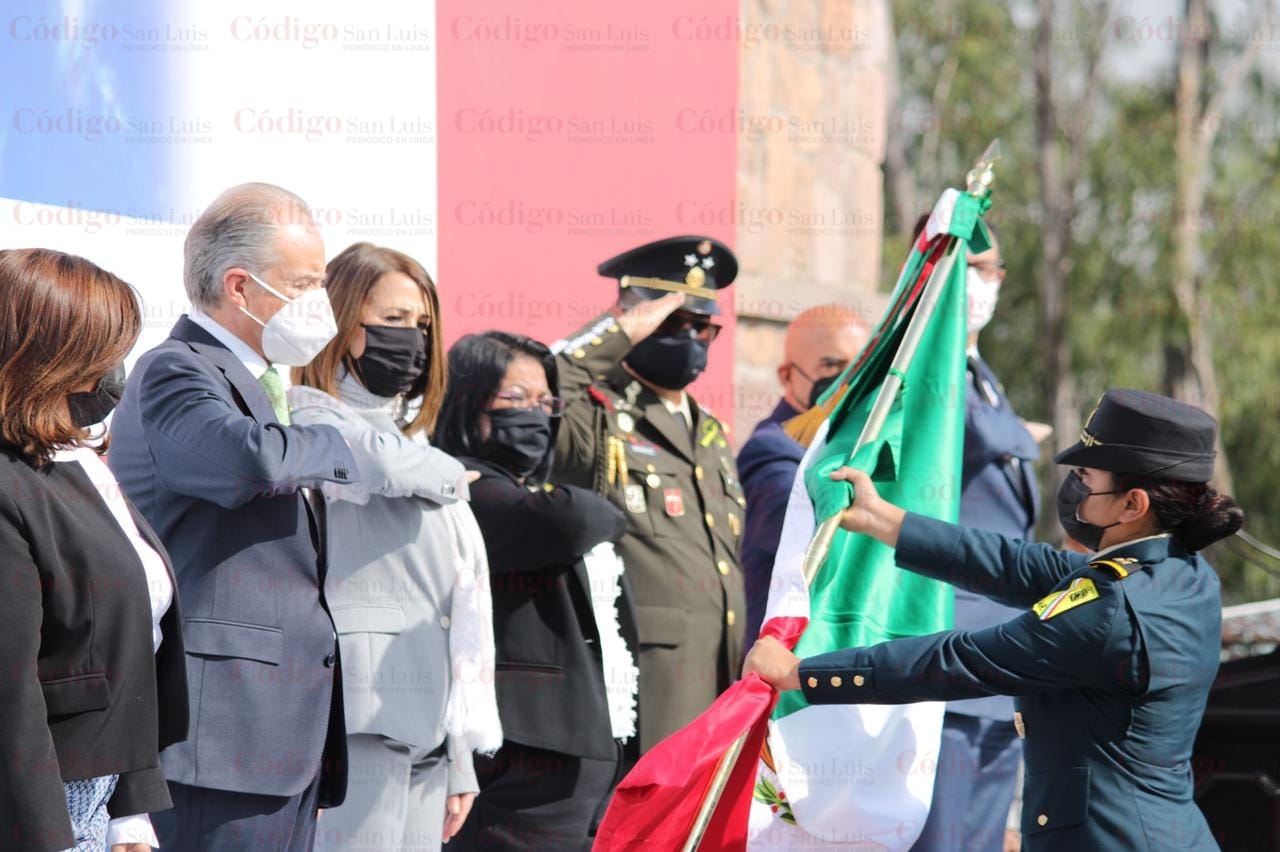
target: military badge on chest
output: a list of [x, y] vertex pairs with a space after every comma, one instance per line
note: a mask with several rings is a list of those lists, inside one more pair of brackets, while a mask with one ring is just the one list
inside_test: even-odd
[[685, 512], [684, 500], [682, 491], [678, 488], [667, 488], [663, 490], [664, 504], [664, 510], [669, 517], [675, 518], [683, 516]]
[[629, 483], [624, 488], [624, 503], [627, 511], [636, 514], [644, 514], [647, 509], [647, 503], [643, 486], [636, 483]]

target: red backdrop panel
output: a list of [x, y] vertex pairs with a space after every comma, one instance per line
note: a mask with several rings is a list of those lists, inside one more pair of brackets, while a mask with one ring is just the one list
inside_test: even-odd
[[[714, 0], [697, 4], [664, 0], [622, 5], [581, 0], [530, 3], [513, 0], [438, 0], [439, 272], [444, 327], [449, 343], [466, 333], [496, 328], [524, 333], [548, 343], [567, 335], [613, 302], [617, 284], [594, 273], [598, 262], [635, 245], [680, 233], [701, 233], [734, 244], [738, 59], [737, 0]], [[732, 418], [733, 303], [731, 290], [719, 300], [726, 329], [712, 347], [709, 370], [694, 386], [695, 395], [726, 420]]]

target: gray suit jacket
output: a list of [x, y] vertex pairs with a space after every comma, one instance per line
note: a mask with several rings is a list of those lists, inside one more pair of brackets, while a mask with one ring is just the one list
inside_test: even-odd
[[322, 596], [322, 576], [313, 522], [301, 488], [359, 478], [355, 461], [339, 433], [330, 427], [281, 426], [264, 390], [235, 356], [201, 328], [183, 316], [166, 341], [140, 358], [112, 420], [109, 463], [125, 492], [159, 535], [171, 556], [183, 607], [191, 722], [189, 739], [163, 751], [161, 762], [168, 779], [193, 786], [258, 794], [293, 795], [302, 791], [321, 770], [321, 795], [330, 807], [340, 801], [345, 790], [345, 738], [342, 734], [340, 691], [332, 689], [337, 661], [333, 625]]
[[[348, 485], [328, 483], [321, 489], [326, 499], [327, 559], [326, 593], [338, 631], [344, 663], [343, 688], [348, 734], [378, 734], [416, 748], [434, 748], [446, 742], [445, 715], [452, 679], [450, 659], [450, 614], [457, 569], [449, 542], [460, 531], [474, 536], [478, 553], [484, 554], [484, 543], [466, 500], [469, 494], [464, 466], [450, 455], [404, 435], [390, 414], [363, 406], [375, 399], [348, 377], [339, 386], [350, 406], [319, 390], [298, 385], [289, 390], [289, 401], [295, 423], [336, 427], [347, 441], [362, 473], [362, 482]], [[449, 740], [449, 793], [478, 792], [471, 752]]]

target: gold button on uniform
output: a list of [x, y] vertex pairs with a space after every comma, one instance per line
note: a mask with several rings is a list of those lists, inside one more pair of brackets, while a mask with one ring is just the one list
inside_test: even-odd
[[710, 512], [706, 512], [704, 516], [706, 524], [709, 528], [714, 527], [715, 521], [713, 516]]
[[573, 357], [576, 359], [582, 359], [586, 357], [586, 353], [584, 349], [578, 348], [573, 353]]
[[809, 677], [807, 681], [807, 685], [811, 688], [816, 688], [818, 685], [818, 680], [814, 677]]
[[865, 680], [864, 676], [860, 675], [855, 675], [853, 679], [854, 686], [860, 687], [865, 684]]
[[602, 344], [603, 340], [600, 336], [595, 336], [591, 338], [591, 345], [596, 346]]
[[730, 573], [730, 567], [726, 560], [719, 560], [716, 564], [717, 569], [721, 575], [726, 576]]
[[646, 476], [645, 483], [651, 488], [655, 488], [659, 487], [661, 480], [657, 474], [650, 473]]
[[736, 623], [736, 614], [734, 610], [731, 609], [726, 612], [726, 621], [727, 625], [732, 626]]
[[843, 685], [843, 679], [839, 676], [833, 676], [830, 681], [831, 686], [837, 688]]
[[695, 465], [694, 472], [697, 480], [702, 480], [704, 477], [704, 471], [701, 465]]
[[651, 473], [656, 472], [656, 467], [652, 464], [647, 464], [645, 468], [647, 472]]
[[1041, 826], [1045, 826], [1048, 821], [1048, 817], [1044, 814], [1040, 814], [1037, 818], [1037, 824]]

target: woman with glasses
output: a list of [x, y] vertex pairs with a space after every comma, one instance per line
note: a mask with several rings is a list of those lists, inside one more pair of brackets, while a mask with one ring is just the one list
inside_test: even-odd
[[477, 789], [471, 751], [494, 752], [502, 742], [493, 685], [492, 619], [483, 539], [467, 504], [469, 476], [461, 463], [429, 444], [446, 385], [437, 290], [422, 266], [401, 252], [357, 242], [327, 264], [328, 294], [337, 318], [338, 335], [308, 366], [295, 370], [289, 400], [296, 424], [333, 424], [347, 440], [359, 469], [355, 485], [324, 485], [327, 567], [325, 591], [339, 637], [349, 760], [348, 793], [342, 806], [324, 811], [317, 828], [316, 849], [433, 849], [452, 838], [466, 819]]
[[480, 796], [456, 843], [466, 850], [565, 850], [589, 848], [590, 834], [620, 773], [621, 738], [634, 733], [634, 633], [619, 563], [601, 564], [602, 545], [622, 537], [626, 522], [620, 510], [591, 491], [546, 483], [563, 403], [557, 396], [556, 363], [546, 346], [519, 335], [491, 332], [463, 337], [449, 352], [449, 379], [437, 441], [481, 476], [472, 486], [472, 506], [486, 542], [491, 569], [497, 658], [497, 693], [506, 742], [493, 758], [477, 758]]

